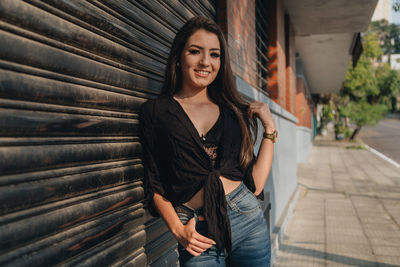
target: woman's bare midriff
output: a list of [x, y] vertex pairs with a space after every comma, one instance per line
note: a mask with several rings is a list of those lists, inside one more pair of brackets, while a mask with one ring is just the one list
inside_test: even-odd
[[[185, 203], [184, 204], [194, 209], [198, 209], [201, 208], [204, 204], [204, 188], [202, 188], [195, 194], [191, 200]], [[233, 181], [229, 179], [222, 176], [220, 176], [220, 179], [223, 185], [224, 190], [226, 195], [227, 194], [228, 194], [238, 187], [240, 185], [241, 181]]]

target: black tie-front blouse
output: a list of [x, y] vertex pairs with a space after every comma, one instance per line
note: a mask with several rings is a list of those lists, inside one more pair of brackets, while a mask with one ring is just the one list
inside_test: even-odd
[[254, 154], [251, 162], [245, 170], [240, 167], [241, 131], [238, 120], [234, 112], [227, 107], [220, 105], [220, 116], [218, 120], [221, 125], [223, 133], [218, 148], [218, 168], [214, 168], [211, 159], [204, 149], [202, 141], [195, 127], [179, 103], [171, 96], [160, 96], [156, 99], [150, 99], [142, 105], [140, 115], [141, 139], [143, 150], [145, 195], [148, 201], [149, 208], [153, 216], [159, 216], [152, 200], [155, 191], [176, 206], [187, 202], [204, 186], [204, 216], [208, 226], [208, 237], [216, 241], [217, 247], [221, 249], [225, 248], [227, 252], [231, 253], [231, 234], [224, 189], [220, 179], [221, 175], [229, 179], [237, 181], [243, 180], [246, 186], [254, 193], [255, 187], [252, 175], [252, 170], [255, 160]]
[[202, 142], [204, 150], [205, 150], [210, 158], [212, 165], [214, 168], [218, 168], [218, 163], [219, 165], [218, 159], [219, 159], [218, 155], [219, 155], [218, 147], [222, 137], [223, 133], [222, 122], [222, 118], [221, 113], [220, 115], [215, 123], [211, 128], [205, 135], [201, 135], [200, 138]]

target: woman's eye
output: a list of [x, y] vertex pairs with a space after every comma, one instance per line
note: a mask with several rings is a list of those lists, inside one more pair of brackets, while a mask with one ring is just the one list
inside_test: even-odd
[[211, 53], [211, 56], [215, 58], [221, 57], [220, 56], [220, 54], [218, 53]]
[[189, 53], [192, 54], [199, 54], [199, 50], [189, 50]]

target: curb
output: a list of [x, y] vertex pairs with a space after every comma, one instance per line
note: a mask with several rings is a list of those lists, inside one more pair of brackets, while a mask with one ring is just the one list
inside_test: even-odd
[[366, 144], [361, 140], [360, 140], [363, 146], [364, 146], [371, 152], [375, 154], [381, 158], [395, 166], [395, 167], [400, 168], [400, 164], [378, 151], [374, 149]]

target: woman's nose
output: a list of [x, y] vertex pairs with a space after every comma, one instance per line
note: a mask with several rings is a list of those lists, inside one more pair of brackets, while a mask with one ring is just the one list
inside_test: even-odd
[[202, 65], [208, 66], [210, 64], [209, 61], [209, 56], [206, 54], [204, 54], [201, 59], [200, 62], [201, 66]]

